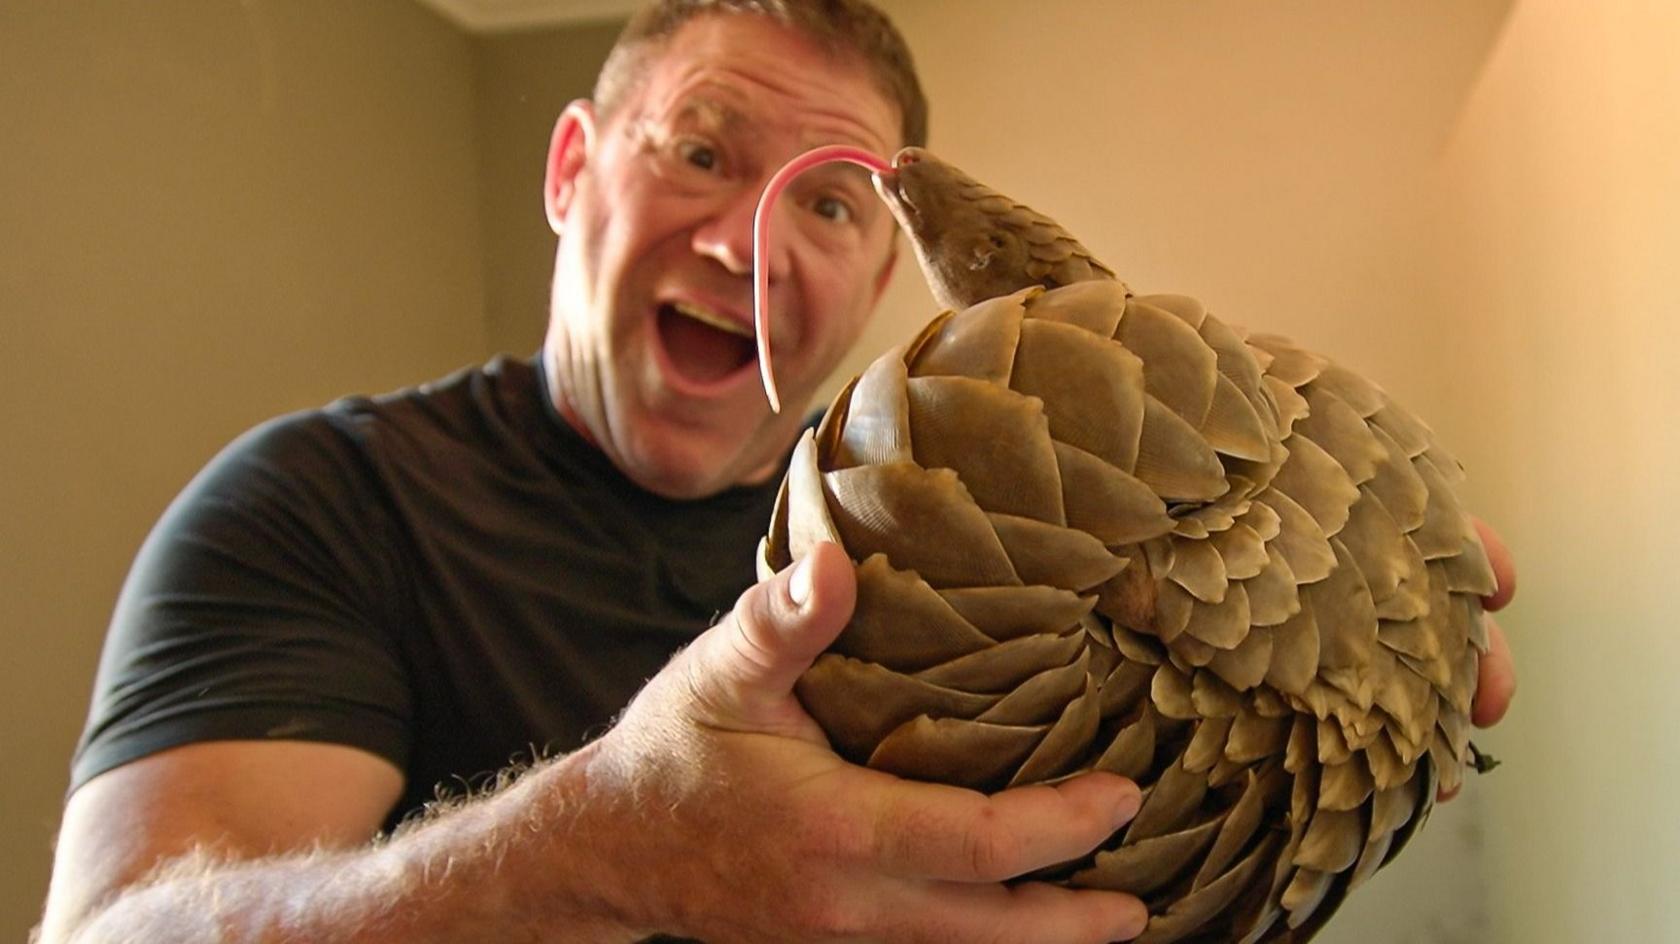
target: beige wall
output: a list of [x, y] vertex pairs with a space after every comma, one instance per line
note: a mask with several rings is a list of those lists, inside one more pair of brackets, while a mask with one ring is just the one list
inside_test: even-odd
[[[1470, 787], [1320, 940], [1334, 944], [1680, 939], [1665, 890], [1680, 869], [1680, 818], [1667, 811], [1665, 788], [1680, 780], [1680, 740], [1666, 730], [1680, 703], [1667, 677], [1680, 663], [1660, 591], [1679, 558], [1675, 366], [1680, 290], [1667, 271], [1680, 246], [1680, 78], [1666, 56], [1680, 25], [1666, 0], [1585, 4], [1564, 0], [1292, 0], [1260, 4], [1223, 0], [887, 0], [916, 48], [935, 104], [934, 149], [1067, 223], [1139, 290], [1196, 293], [1227, 319], [1292, 335], [1377, 379], [1428, 418], [1471, 467], [1471, 500], [1513, 540], [1525, 587], [1508, 617], [1525, 689], [1510, 722], [1479, 739], [1508, 765]], [[0, 177], [0, 391], [7, 395], [0, 468], [0, 621], [14, 654], [0, 683], [0, 758], [7, 766], [0, 846], [15, 853], [0, 881], [0, 934], [16, 938], [37, 908], [68, 747], [82, 719], [97, 641], [127, 560], [162, 505], [215, 448], [247, 424], [278, 411], [429, 376], [494, 350], [530, 351], [538, 341], [552, 246], [536, 200], [542, 150], [557, 107], [584, 87], [611, 26], [468, 40], [405, 3], [176, 2], [112, 23], [84, 4], [60, 4], [51, 16], [15, 12], [0, 0], [0, 167], [30, 169]], [[933, 305], [907, 264], [849, 372], [921, 324]]]
[[356, 391], [378, 391], [439, 374], [484, 356], [470, 42], [436, 16], [404, 2], [172, 0], [149, 4], [69, 2], [0, 2], [0, 404], [0, 624], [7, 651], [0, 686], [0, 940], [20, 940], [38, 914], [70, 751], [85, 713], [96, 654], [118, 585], [144, 533], [187, 478], [232, 435], [266, 417]]
[[[1427, 303], [1454, 311], [1464, 339], [1457, 423], [1474, 467], [1476, 503], [1505, 525], [1520, 553], [1524, 587], [1511, 623], [1526, 694], [1497, 742], [1513, 766], [1488, 784], [1490, 908], [1502, 941], [1680, 941], [1680, 819], [1670, 801], [1680, 777], [1680, 640], [1672, 603], [1680, 559], [1680, 283], [1675, 276], [1680, 238], [1680, 7], [1670, 2], [1522, 0], [1484, 68], [1440, 157]], [[1471, 352], [1489, 352], [1477, 371]]]
[[477, 124], [480, 144], [480, 187], [486, 267], [486, 325], [490, 350], [526, 355], [539, 349], [546, 324], [556, 241], [543, 213], [541, 191], [546, 154], [555, 120], [568, 100], [588, 96], [600, 65], [623, 24], [615, 21], [477, 37], [475, 43]]

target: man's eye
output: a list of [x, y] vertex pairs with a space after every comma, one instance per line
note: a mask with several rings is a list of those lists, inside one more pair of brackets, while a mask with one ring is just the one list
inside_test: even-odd
[[831, 196], [823, 196], [813, 201], [812, 208], [818, 215], [830, 220], [843, 223], [852, 221], [854, 215], [849, 204], [839, 198]]
[[708, 171], [715, 170], [719, 163], [719, 156], [716, 150], [710, 145], [702, 141], [687, 140], [678, 142], [676, 149], [678, 156], [685, 162], [697, 168]]

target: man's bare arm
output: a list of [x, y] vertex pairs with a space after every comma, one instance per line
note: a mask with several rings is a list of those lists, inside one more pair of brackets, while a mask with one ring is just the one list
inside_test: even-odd
[[[78, 791], [68, 809], [43, 938], [51, 944], [102, 944], [109, 941], [628, 941], [659, 931], [720, 941], [1103, 942], [1134, 937], [1147, 919], [1140, 902], [1128, 895], [1002, 880], [1083, 855], [1131, 817], [1140, 803], [1136, 785], [1104, 773], [987, 796], [958, 788], [904, 781], [841, 761], [791, 693], [794, 682], [850, 617], [855, 590], [851, 565], [838, 548], [822, 545], [799, 577], [785, 572], [745, 593], [732, 614], [681, 653], [647, 685], [612, 731], [583, 750], [529, 772], [510, 787], [371, 846], [368, 840], [401, 786], [396, 771], [375, 757], [345, 748], [299, 745], [308, 754], [237, 762], [214, 743], [162, 754], [101, 776]], [[87, 869], [100, 856], [115, 856], [117, 865]]]
[[[543, 921], [570, 918], [578, 940], [622, 940], [631, 936], [596, 917], [592, 923], [554, 894], [582, 884], [559, 876], [569, 863], [561, 855], [521, 874], [520, 856], [549, 856], [540, 829], [563, 820], [570, 793], [583, 785], [575, 770], [545, 769], [493, 798], [469, 803], [385, 842], [369, 842], [401, 788], [401, 775], [388, 761], [352, 748], [302, 742], [208, 742], [153, 755], [102, 775], [78, 790], [67, 806], [41, 939], [46, 942], [309, 940], [313, 941], [468, 940], [486, 932], [511, 941], [545, 939], [540, 927], [520, 936], [518, 900], [523, 890], [543, 894]], [[582, 753], [567, 759], [574, 767], [588, 758]]]

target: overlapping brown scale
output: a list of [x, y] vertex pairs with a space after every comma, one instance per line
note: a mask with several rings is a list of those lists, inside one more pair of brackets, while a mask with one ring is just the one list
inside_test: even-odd
[[1088, 645], [1082, 632], [1071, 631], [1060, 635], [1038, 634], [1016, 638], [917, 672], [915, 677], [936, 685], [981, 693], [1009, 692], [1040, 671], [1069, 663]]
[[1386, 459], [1388, 452], [1362, 416], [1351, 406], [1320, 383], [1313, 383], [1304, 388], [1309, 412], [1296, 423], [1293, 432], [1312, 440], [1330, 454], [1347, 474], [1354, 485], [1361, 485], [1375, 477], [1378, 463]]
[[1230, 489], [1224, 469], [1216, 453], [1199, 431], [1155, 397], [1145, 394], [1143, 400], [1144, 407], [1134, 474], [1165, 500], [1180, 502], [1205, 502], [1218, 498]]
[[1300, 584], [1314, 583], [1329, 575], [1335, 564], [1335, 555], [1329, 544], [1328, 536], [1311, 513], [1287, 494], [1273, 487], [1256, 498], [1257, 503], [1264, 505], [1280, 518], [1280, 533], [1270, 547], [1275, 547], [1291, 569]]
[[1115, 732], [1101, 753], [1091, 765], [1091, 769], [1113, 773], [1139, 781], [1146, 780], [1153, 770], [1155, 753], [1159, 739], [1160, 720], [1145, 698], [1135, 715], [1127, 719]]
[[778, 502], [777, 514], [773, 519], [787, 529], [783, 534], [774, 526], [769, 537], [774, 542], [769, 551], [777, 558], [772, 562], [775, 569], [784, 566], [791, 559], [803, 556], [816, 542], [841, 542], [841, 535], [831, 516], [818, 462], [814, 437], [808, 430], [796, 445]]
[[[872, 555], [856, 568], [857, 586], [855, 610], [849, 623], [831, 647], [835, 652], [876, 663], [896, 672], [914, 672], [994, 645], [993, 639], [972, 625], [913, 571], [895, 569], [884, 554]], [[904, 632], [905, 625], [916, 626], [917, 632]]]
[[[1239, 582], [1229, 586], [1222, 600], [1215, 604], [1195, 603], [1184, 631], [1187, 636], [1219, 650], [1232, 649], [1239, 645], [1248, 634], [1251, 623], [1249, 602], [1246, 590]], [[1197, 665], [1206, 665], [1207, 661], [1197, 661]]]
[[[1184, 296], [1130, 297], [1121, 283], [1099, 280], [990, 300], [929, 327], [890, 363], [875, 365], [837, 400], [836, 415], [800, 444], [762, 552], [761, 568], [781, 567], [819, 540], [839, 540], [859, 563], [859, 605], [852, 624], [800, 683], [799, 695], [842, 754], [897, 774], [992, 790], [1100, 768], [1136, 778], [1146, 793], [1139, 815], [1093, 855], [1040, 877], [1145, 895], [1155, 916], [1141, 941], [1307, 941], [1346, 894], [1394, 855], [1427, 812], [1436, 780], [1453, 782], [1466, 755], [1477, 642], [1485, 643], [1475, 596], [1493, 577], [1450, 486], [1460, 471], [1421, 425], [1365, 380], [1276, 336], [1244, 335]], [[1078, 264], [1077, 246], [1045, 237], [1032, 245], [1041, 265]]]
[[1253, 333], [1246, 339], [1247, 343], [1270, 354], [1273, 359], [1266, 369], [1266, 374], [1292, 389], [1301, 387], [1315, 379], [1328, 362], [1320, 356], [1300, 348], [1287, 339], [1277, 335], [1262, 333]]
[[1259, 532], [1245, 521], [1234, 521], [1230, 527], [1212, 535], [1209, 540], [1225, 564], [1225, 569], [1228, 579], [1246, 581], [1260, 574], [1269, 560], [1264, 540]]
[[994, 724], [955, 718], [936, 718], [923, 714], [901, 724], [881, 740], [867, 760], [869, 766], [906, 778], [940, 781], [977, 789], [997, 789], [1003, 787], [1043, 740], [1051, 725], [1021, 726]]
[[[1040, 402], [993, 383], [958, 377], [928, 377], [902, 383], [906, 437], [913, 430], [912, 446], [903, 454], [925, 468], [951, 468], [979, 505], [991, 511], [1033, 518], [1056, 525], [1066, 524], [1057, 458]], [[859, 414], [854, 409], [848, 432]], [[902, 458], [896, 454], [884, 462]]]
[[1082, 887], [1121, 891], [1140, 896], [1146, 896], [1173, 882], [1208, 850], [1217, 837], [1224, 822], [1225, 814], [1221, 813], [1203, 822], [1176, 832], [1154, 837], [1097, 854], [1091, 867], [1073, 875], [1073, 883]]
[[1272, 455], [1273, 442], [1280, 429], [1287, 430], [1289, 425], [1281, 423], [1282, 411], [1278, 410], [1269, 423], [1256, 408], [1254, 402], [1226, 377], [1221, 374], [1216, 381], [1213, 399], [1201, 426], [1201, 430], [1211, 446], [1221, 454], [1258, 462], [1268, 461]]
[[867, 661], [825, 653], [799, 681], [795, 691], [814, 719], [824, 728], [838, 753], [858, 763], [866, 760], [884, 737], [904, 722], [919, 716], [974, 718], [998, 703], [1004, 696], [1000, 694], [976, 694], [933, 685]]
[[1002, 641], [1038, 634], [1062, 634], [1091, 609], [1094, 599], [1056, 588], [1041, 586], [996, 586], [946, 589], [938, 592], [941, 598], [974, 627], [994, 640]]
[[[1496, 578], [1479, 539], [1472, 531], [1461, 532], [1460, 546], [1457, 553], [1443, 561], [1443, 566], [1448, 578], [1449, 586], [1453, 591], [1478, 597], [1492, 594], [1497, 586]], [[1485, 640], [1480, 644], [1485, 649]]]
[[1192, 327], [1199, 329], [1207, 314], [1205, 307], [1198, 299], [1186, 295], [1167, 293], [1158, 293], [1138, 296], [1137, 301], [1171, 313], [1183, 320]]
[[1164, 572], [1168, 580], [1189, 592], [1192, 597], [1204, 603], [1217, 604], [1224, 599], [1230, 583], [1225, 561], [1214, 544], [1208, 541], [1185, 541], [1176, 547], [1172, 565]]
[[1344, 546], [1363, 577], [1372, 595], [1376, 613], [1379, 618], [1401, 620], [1417, 618], [1425, 613], [1428, 603], [1428, 580], [1424, 559], [1414, 543], [1402, 533], [1397, 523], [1380, 501], [1367, 490], [1362, 489], [1359, 498], [1350, 510], [1348, 523], [1335, 538]]
[[1026, 313], [1029, 317], [1063, 323], [1083, 328], [1101, 338], [1112, 338], [1119, 331], [1121, 322], [1130, 304], [1131, 296], [1123, 284], [1117, 281], [1103, 280], [1080, 282], [1068, 285], [1052, 293], [1039, 293], [1032, 295]]
[[1234, 716], [1227, 717], [1205, 717], [1195, 727], [1185, 751], [1181, 762], [1188, 771], [1205, 774], [1213, 770], [1223, 758], [1224, 748], [1229, 736]]
[[1007, 785], [1012, 786], [1036, 783], [1051, 779], [1069, 771], [1077, 761], [1087, 754], [1097, 731], [1100, 720], [1100, 695], [1092, 678], [1087, 674], [1084, 693], [1066, 705], [1060, 716], [1034, 750], [1018, 767]]
[[1268, 543], [1265, 547], [1266, 562], [1258, 573], [1246, 583], [1250, 604], [1250, 618], [1255, 627], [1270, 627], [1280, 625], [1300, 610], [1299, 579], [1275, 543]]
[[1296, 423], [1307, 414], [1309, 407], [1306, 399], [1294, 388], [1270, 373], [1263, 377], [1266, 388], [1273, 396], [1274, 402], [1278, 404], [1279, 413], [1278, 428], [1285, 435], [1291, 433]]
[[1145, 787], [1143, 800], [1138, 813], [1127, 829], [1121, 842], [1124, 846], [1184, 829], [1195, 820], [1208, 793], [1208, 784], [1205, 772], [1192, 771], [1183, 764], [1182, 756], [1167, 765], [1154, 782]]
[[829, 513], [844, 544], [858, 559], [881, 552], [898, 567], [915, 571], [932, 584], [942, 587], [1021, 583], [986, 514], [972, 500], [955, 472], [947, 469], [925, 469], [910, 461], [842, 469], [822, 474]]
[[1067, 284], [1104, 277], [1112, 279], [1113, 273], [1093, 258], [1084, 247], [1073, 241], [1057, 239], [1039, 242], [1029, 242], [1025, 274], [1030, 279], [1047, 284]]
[[1144, 427], [1146, 395], [1143, 390], [1141, 361], [1124, 349], [1072, 324], [1027, 318], [1021, 322], [1010, 384], [1017, 391], [1042, 400], [1053, 438], [1077, 447], [1130, 474], [1136, 470], [1139, 443]]
[[1082, 530], [1044, 522], [1038, 519], [1000, 513], [987, 513], [987, 517], [1019, 576], [1027, 584], [1047, 584], [1073, 590], [1083, 590], [1096, 586], [1118, 573], [1127, 561], [1109, 553], [1099, 539]]
[[1239, 865], [1217, 879], [1204, 885], [1194, 886], [1183, 896], [1176, 898], [1166, 910], [1153, 916], [1145, 933], [1134, 939], [1141, 944], [1170, 944], [1200, 931], [1211, 921], [1227, 909], [1272, 860], [1283, 841], [1282, 835], [1272, 834], [1257, 846]]
[[833, 467], [841, 468], [909, 461], [913, 459], [907, 367], [899, 356], [884, 356], [876, 360], [859, 376], [848, 400], [848, 409], [841, 429], [839, 446], [833, 460]]
[[1077, 660], [1066, 665], [1047, 669], [1033, 676], [992, 704], [977, 716], [976, 720], [997, 724], [1034, 725], [1055, 721], [1070, 702], [1083, 692], [1089, 680], [1091, 662], [1088, 649]]
[[1147, 484], [1117, 467], [1078, 447], [1057, 441], [1054, 445], [1055, 467], [1061, 478], [1062, 509], [1068, 525], [1087, 532], [1108, 545], [1137, 544], [1168, 533], [1174, 528], [1174, 520], [1168, 516], [1165, 503]]
[[1253, 354], [1253, 350], [1233, 328], [1220, 320], [1210, 316], [1204, 318], [1199, 328], [1200, 335], [1216, 353], [1219, 372], [1233, 383], [1239, 392], [1263, 415], [1277, 416], [1276, 404], [1269, 403], [1270, 396], [1262, 380], [1261, 368]]
[[1312, 516], [1322, 534], [1327, 537], [1334, 537], [1346, 523], [1352, 506], [1359, 496], [1358, 488], [1332, 456], [1310, 438], [1295, 434], [1285, 443], [1290, 454], [1271, 483], [1273, 489], [1287, 496]]
[[1423, 525], [1428, 504], [1429, 488], [1402, 449], [1380, 426], [1368, 425], [1368, 429], [1383, 448], [1384, 457], [1377, 465], [1375, 476], [1363, 485], [1382, 503], [1402, 530], [1409, 534]]
[[1240, 691], [1246, 691], [1260, 685], [1270, 670], [1276, 650], [1276, 635], [1270, 627], [1254, 625], [1250, 627], [1244, 638], [1233, 648], [1217, 651], [1206, 664], [1208, 669], [1229, 685]]
[[1201, 718], [1235, 718], [1241, 714], [1245, 701], [1238, 692], [1211, 673], [1198, 671], [1192, 675], [1192, 700]]
[[1330, 542], [1337, 559], [1337, 566], [1326, 579], [1306, 586], [1303, 591], [1311, 602], [1320, 630], [1319, 672], [1329, 681], [1338, 670], [1357, 671], [1370, 664], [1371, 654], [1376, 646], [1377, 621], [1370, 590], [1353, 557], [1339, 539], [1333, 537]]
[[1374, 384], [1365, 378], [1342, 366], [1326, 360], [1312, 383], [1350, 405], [1361, 417], [1374, 418], [1379, 412], [1388, 411], [1398, 418], [1403, 418], [1423, 430], [1425, 438], [1430, 438], [1426, 427], [1417, 419], [1389, 402], [1385, 394]]
[[961, 318], [948, 318], [911, 358], [910, 365], [916, 376], [960, 376], [1008, 385], [1019, 341], [1024, 299], [1042, 291], [1038, 289], [1028, 289], [1011, 295], [984, 301], [964, 311]]
[[1118, 328], [1117, 341], [1142, 360], [1146, 392], [1170, 408], [1193, 428], [1200, 429], [1214, 401], [1219, 375], [1216, 354], [1202, 339], [1195, 329], [1178, 316], [1134, 298], [1126, 307]]

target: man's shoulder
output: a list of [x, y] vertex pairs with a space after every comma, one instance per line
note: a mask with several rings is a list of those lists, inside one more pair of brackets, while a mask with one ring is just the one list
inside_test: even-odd
[[486, 416], [522, 418], [538, 408], [542, 382], [534, 361], [511, 358], [503, 355], [483, 364], [464, 367], [437, 379], [375, 395], [360, 394], [343, 397], [315, 411], [305, 411], [298, 419], [315, 417], [329, 426], [340, 428], [409, 428], [448, 431], [476, 425]]
[[523, 426], [538, 409], [541, 382], [533, 363], [503, 356], [479, 365], [464, 367], [438, 379], [382, 393], [347, 395], [324, 405], [279, 415], [253, 427], [229, 444], [228, 453], [303, 460], [422, 444], [432, 446], [445, 441], [470, 439], [480, 435], [487, 423]]

